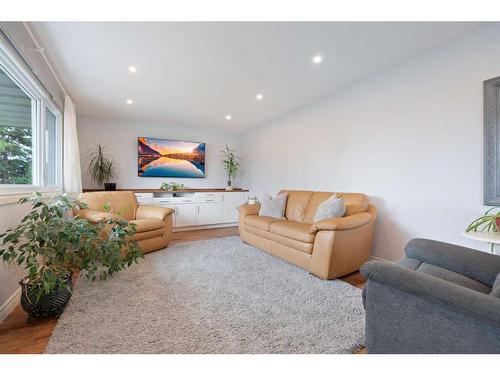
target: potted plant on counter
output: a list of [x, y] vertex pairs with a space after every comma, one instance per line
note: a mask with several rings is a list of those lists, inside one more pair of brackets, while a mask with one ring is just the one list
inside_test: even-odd
[[89, 149], [88, 154], [89, 165], [88, 169], [90, 174], [95, 181], [99, 184], [104, 186], [104, 190], [108, 191], [112, 191], [116, 190], [116, 183], [112, 182], [116, 177], [116, 172], [115, 168], [114, 161], [111, 156], [106, 153], [105, 147], [100, 144], [98, 144]]
[[493, 207], [488, 210], [480, 217], [476, 219], [466, 228], [466, 232], [475, 232], [479, 231], [494, 232], [500, 232], [500, 212], [497, 207]]
[[225, 144], [225, 149], [221, 151], [223, 154], [223, 158], [222, 162], [228, 178], [226, 190], [233, 190], [234, 179], [237, 175], [239, 171], [240, 167], [241, 158], [237, 155], [235, 151], [231, 149]]
[[23, 267], [26, 272], [20, 283], [22, 288], [21, 305], [28, 314], [28, 322], [35, 317], [57, 316], [61, 314], [70, 298], [72, 290], [71, 279], [74, 271], [81, 270], [89, 280], [104, 279], [132, 265], [142, 254], [136, 242], [131, 240], [136, 228], [124, 220], [112, 218], [96, 225], [78, 217], [78, 210], [86, 206], [62, 194], [45, 200], [40, 193], [20, 199], [19, 204], [30, 203], [33, 208], [22, 220], [18, 226], [0, 235], [0, 256], [3, 261]]

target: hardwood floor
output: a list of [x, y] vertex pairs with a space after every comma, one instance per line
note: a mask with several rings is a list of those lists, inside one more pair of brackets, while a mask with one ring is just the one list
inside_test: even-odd
[[[26, 321], [27, 316], [19, 304], [0, 325], [0, 354], [37, 354], [43, 352], [57, 323], [57, 319], [53, 318], [39, 319], [29, 325]], [[198, 230], [178, 232], [174, 232], [171, 243], [239, 235], [237, 227], [222, 228]], [[363, 288], [365, 281], [358, 271], [340, 278], [344, 281], [358, 288]], [[357, 353], [364, 353], [365, 349], [361, 349]]]

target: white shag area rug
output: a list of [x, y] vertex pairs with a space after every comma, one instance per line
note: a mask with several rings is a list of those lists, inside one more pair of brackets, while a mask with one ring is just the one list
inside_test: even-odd
[[89, 282], [84, 276], [78, 280], [72, 297], [52, 335], [45, 353], [351, 353], [364, 345], [364, 313], [360, 290], [340, 280], [323, 281], [296, 267], [242, 242], [239, 236], [173, 244], [166, 249], [146, 255], [139, 263], [105, 282]]

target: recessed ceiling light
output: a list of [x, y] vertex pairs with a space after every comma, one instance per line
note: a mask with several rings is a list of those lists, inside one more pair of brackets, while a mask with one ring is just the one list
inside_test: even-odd
[[322, 61], [322, 56], [320, 55], [315, 55], [312, 60], [314, 64], [320, 64]]
[[131, 65], [129, 66], [128, 67], [128, 71], [132, 73], [136, 73], [137, 72], [137, 68], [135, 66]]
[[263, 99], [263, 95], [259, 93], [259, 94], [256, 95], [256, 98], [258, 101], [262, 101]]
[[225, 116], [225, 119], [229, 121], [232, 119], [231, 114], [230, 116], [229, 114]]
[[133, 104], [133, 100], [131, 99], [127, 99], [126, 102], [127, 104], [132, 105]]

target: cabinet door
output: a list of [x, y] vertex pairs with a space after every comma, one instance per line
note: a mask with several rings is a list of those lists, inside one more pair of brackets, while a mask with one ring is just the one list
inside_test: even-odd
[[182, 227], [196, 225], [196, 206], [191, 204], [187, 204], [183, 205], [171, 206], [175, 209], [174, 218], [174, 227]]
[[223, 223], [232, 223], [238, 221], [238, 212], [237, 207], [238, 207], [246, 202], [246, 192], [229, 192], [227, 193], [223, 193]]
[[196, 225], [204, 225], [215, 224], [220, 223], [221, 209], [221, 203], [202, 203], [197, 205], [197, 214]]

